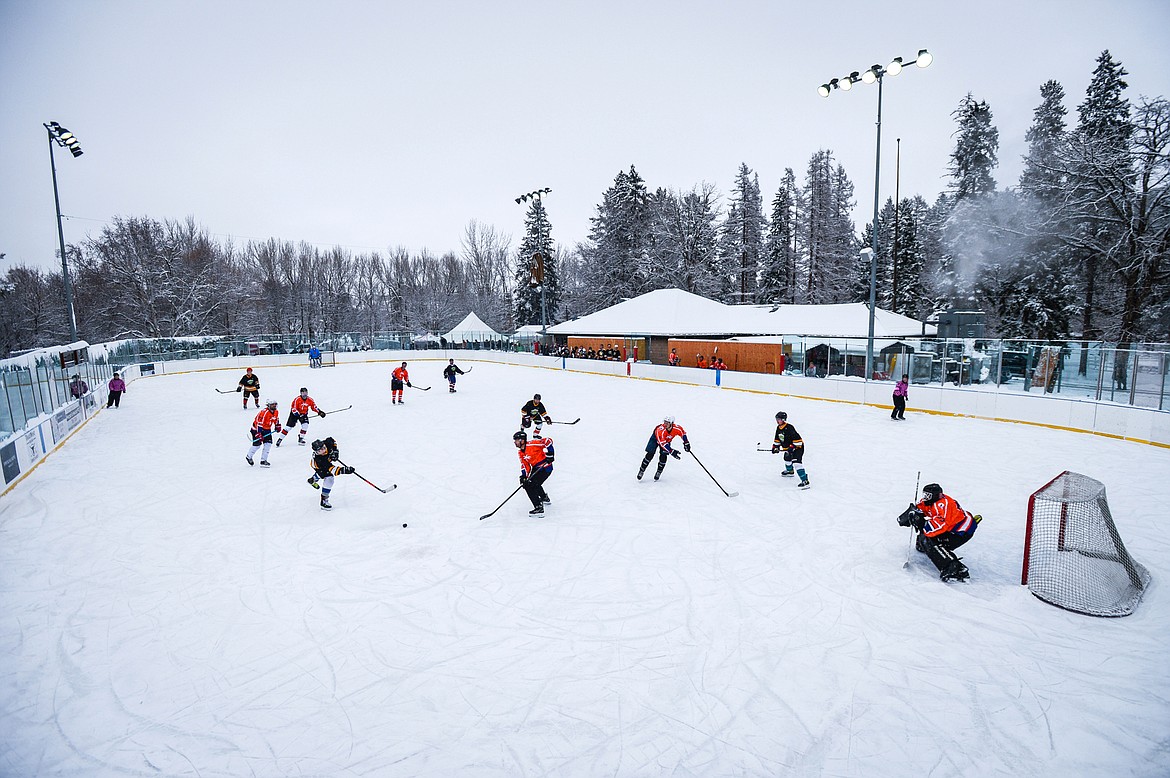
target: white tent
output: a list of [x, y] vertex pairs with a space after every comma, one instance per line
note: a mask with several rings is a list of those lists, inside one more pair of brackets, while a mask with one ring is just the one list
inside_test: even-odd
[[503, 336], [496, 332], [479, 318], [474, 312], [470, 312], [461, 322], [443, 336], [449, 342], [461, 342], [465, 341], [474, 342], [502, 338]]
[[[549, 327], [552, 334], [611, 336], [640, 335], [685, 337], [752, 335], [767, 336], [786, 335], [836, 337], [867, 337], [870, 310], [862, 303], [823, 305], [727, 305], [677, 289], [663, 289], [647, 293], [578, 319]], [[917, 337], [934, 334], [934, 328], [914, 319], [877, 308], [874, 333], [877, 338]]]

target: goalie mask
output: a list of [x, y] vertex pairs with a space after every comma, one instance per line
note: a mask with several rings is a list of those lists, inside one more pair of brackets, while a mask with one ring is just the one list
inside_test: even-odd
[[940, 485], [936, 483], [932, 483], [923, 487], [923, 493], [922, 498], [924, 503], [930, 505], [937, 501], [942, 495], [942, 490]]

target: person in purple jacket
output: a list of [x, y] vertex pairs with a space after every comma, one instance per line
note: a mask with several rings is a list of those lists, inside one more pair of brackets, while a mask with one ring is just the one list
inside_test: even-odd
[[126, 391], [126, 386], [119, 373], [115, 372], [112, 379], [108, 382], [109, 395], [106, 407], [119, 407], [121, 395]]
[[897, 383], [893, 392], [893, 400], [894, 406], [891, 418], [895, 420], [904, 420], [904, 416], [908, 395], [908, 374], [903, 374], [901, 378]]

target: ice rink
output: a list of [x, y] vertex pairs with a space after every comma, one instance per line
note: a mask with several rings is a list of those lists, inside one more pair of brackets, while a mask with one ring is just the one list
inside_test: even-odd
[[[339, 477], [328, 514], [307, 484], [309, 452], [290, 436], [265, 469], [244, 462], [254, 408], [240, 409], [237, 369], [146, 378], [132, 383], [120, 409], [101, 412], [0, 501], [1, 775], [266, 776], [1165, 776], [1170, 769], [1170, 611], [1163, 586], [1170, 556], [1164, 511], [1170, 495], [1170, 450], [1072, 432], [915, 413], [913, 388], [906, 422], [892, 422], [887, 409], [465, 360], [456, 395], [440, 376], [445, 361], [412, 361], [405, 406], [389, 405], [389, 362], [326, 368], [257, 368], [264, 397], [278, 400], [282, 422], [300, 385], [325, 409], [354, 407], [312, 422], [308, 438], [335, 436], [345, 462], [391, 493], [385, 495], [352, 476]], [[1060, 610], [1033, 598], [1019, 583], [1027, 496], [1066, 468], [1103, 481], [1123, 540], [1155, 582], [1134, 616], [1099, 620]], [[961, 554], [973, 577], [967, 584], [943, 584], [925, 556], [903, 569], [910, 533], [894, 520], [913, 498], [918, 471], [985, 519]], [[516, 488], [519, 469], [513, 442], [520, 406], [539, 391], [554, 420], [581, 423], [545, 427], [557, 451], [546, 518], [532, 519], [522, 492], [487, 521], [478, 521]], [[676, 416], [705, 466], [735, 498], [727, 498], [693, 459], [670, 461], [660, 482], [634, 479], [648, 436], [666, 413]], [[781, 459], [766, 452], [781, 408], [806, 441], [810, 491], [780, 477]]]

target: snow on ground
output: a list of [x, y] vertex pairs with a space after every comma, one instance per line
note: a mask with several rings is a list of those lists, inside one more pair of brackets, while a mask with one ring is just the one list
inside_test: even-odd
[[[1162, 590], [1170, 554], [1163, 525], [1170, 451], [1059, 430], [916, 414], [897, 424], [878, 408], [478, 362], [448, 395], [437, 362], [415, 361], [405, 407], [388, 404], [389, 363], [257, 370], [283, 416], [301, 384], [326, 408], [355, 407], [312, 423], [309, 437], [336, 436], [345, 462], [393, 493], [382, 494], [353, 477], [339, 477], [332, 514], [319, 510], [304, 447], [274, 449], [270, 471], [243, 462], [253, 410], [212, 390], [234, 388], [240, 370], [154, 377], [134, 383], [119, 410], [103, 411], [0, 502], [0, 678], [0, 773], [7, 775], [394, 776], [1165, 775], [1170, 761], [1170, 608]], [[1018, 585], [1027, 495], [1066, 468], [1103, 480], [1126, 545], [1156, 580], [1135, 616], [1097, 620], [1052, 608]], [[968, 584], [943, 584], [923, 556], [904, 571], [909, 535], [894, 520], [914, 494], [917, 471], [986, 519], [962, 553], [974, 576]], [[522, 403], [540, 391], [554, 419], [581, 423], [549, 427], [557, 455], [546, 519], [531, 519], [522, 492], [489, 520], [477, 521], [516, 488], [518, 467], [511, 439]], [[670, 462], [661, 482], [634, 479], [647, 437], [666, 412], [677, 416], [706, 467], [737, 498], [726, 498], [693, 459]], [[769, 441], [778, 409], [786, 410], [808, 444], [809, 492], [780, 477], [780, 458], [754, 450]]]

